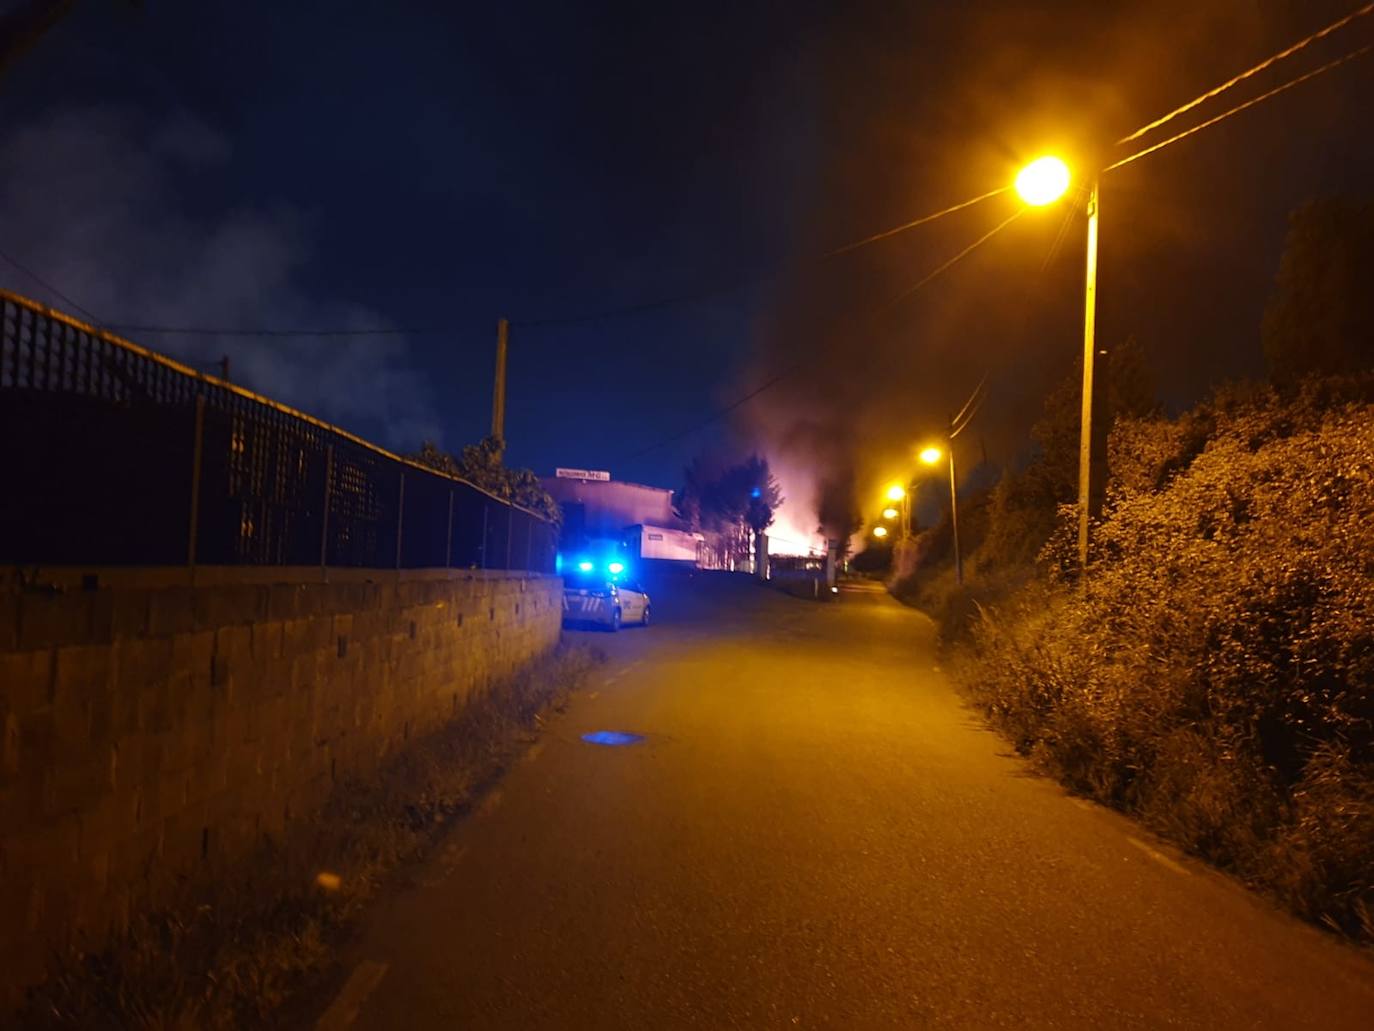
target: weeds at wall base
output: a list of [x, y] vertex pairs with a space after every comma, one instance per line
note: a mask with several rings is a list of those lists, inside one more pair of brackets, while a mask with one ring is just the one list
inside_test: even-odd
[[329, 965], [334, 946], [382, 884], [403, 863], [419, 859], [447, 825], [467, 812], [531, 738], [541, 712], [558, 709], [605, 655], [588, 647], [563, 647], [510, 682], [471, 702], [456, 721], [384, 761], [374, 778], [339, 784], [319, 814], [296, 823], [281, 840], [263, 839], [254, 854], [236, 865], [180, 884], [180, 903], [132, 919], [125, 933], [96, 953], [71, 950], [55, 958], [49, 979], [30, 990], [23, 1006], [4, 1027], [43, 1028], [136, 1027], [172, 1031], [265, 1025], [300, 984]]

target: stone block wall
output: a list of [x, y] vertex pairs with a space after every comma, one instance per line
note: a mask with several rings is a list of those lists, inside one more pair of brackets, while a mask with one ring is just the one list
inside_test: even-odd
[[366, 774], [410, 737], [436, 729], [459, 712], [469, 698], [496, 685], [557, 645], [561, 620], [561, 580], [536, 575], [441, 571], [202, 570], [44, 572], [0, 588], [0, 972], [11, 990], [36, 976], [53, 949], [75, 941], [94, 946], [141, 908], [158, 904], [177, 875], [245, 854], [265, 835], [277, 835], [318, 806], [341, 777]]

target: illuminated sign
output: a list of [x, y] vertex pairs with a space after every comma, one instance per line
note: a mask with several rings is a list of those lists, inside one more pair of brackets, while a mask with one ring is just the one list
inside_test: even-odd
[[604, 481], [610, 481], [610, 473], [606, 471], [577, 469], [571, 468], [556, 468], [556, 478]]

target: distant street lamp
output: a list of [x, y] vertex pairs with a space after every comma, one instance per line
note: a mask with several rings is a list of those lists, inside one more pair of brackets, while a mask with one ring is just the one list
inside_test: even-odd
[[873, 529], [873, 536], [880, 539], [887, 537], [889, 532], [886, 527], [879, 525]]
[[953, 548], [956, 571], [956, 580], [959, 585], [963, 586], [962, 558], [959, 537], [957, 511], [957, 498], [955, 464], [951, 437], [944, 452], [939, 447], [929, 446], [922, 450], [918, 456], [925, 465], [936, 466], [947, 453], [949, 473], [951, 508], [951, 521], [953, 537]]
[[[1091, 497], [1093, 377], [1095, 346], [1095, 308], [1098, 244], [1099, 202], [1099, 183], [1095, 175], [1089, 188], [1084, 318], [1083, 380], [1081, 403], [1078, 509], [1079, 521], [1078, 545], [1080, 569], [1086, 571], [1088, 559], [1090, 501]], [[1032, 206], [1043, 206], [1058, 200], [1068, 189], [1071, 178], [1068, 167], [1061, 159], [1046, 156], [1034, 160], [1016, 176], [1015, 189], [1024, 202]]]
[[[886, 498], [891, 502], [901, 502], [900, 512], [901, 516], [901, 539], [904, 541], [910, 537], [910, 509], [908, 491], [899, 483], [892, 483], [886, 490]], [[886, 516], [886, 509], [883, 514]]]
[[882, 513], [883, 518], [889, 520], [897, 518], [899, 511], [895, 508], [889, 507], [884, 509]]

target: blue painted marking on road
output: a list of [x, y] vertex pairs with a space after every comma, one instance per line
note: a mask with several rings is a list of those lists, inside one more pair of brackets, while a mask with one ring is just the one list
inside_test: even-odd
[[595, 731], [582, 735], [582, 740], [594, 744], [606, 746], [622, 746], [635, 744], [643, 740], [643, 735], [616, 731]]

